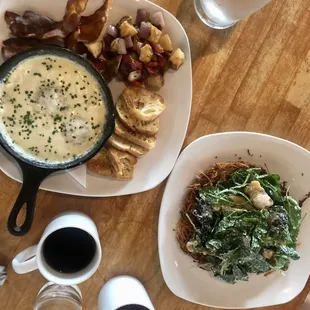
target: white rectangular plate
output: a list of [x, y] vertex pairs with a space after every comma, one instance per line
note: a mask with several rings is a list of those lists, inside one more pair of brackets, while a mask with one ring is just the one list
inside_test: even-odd
[[[51, 176], [42, 183], [41, 189], [67, 194], [84, 196], [101, 197], [127, 195], [150, 190], [162, 182], [170, 173], [174, 165], [183, 143], [185, 136], [190, 115], [192, 95], [192, 75], [190, 49], [188, 38], [183, 28], [176, 18], [164, 9], [146, 0], [114, 0], [109, 17], [108, 24], [113, 24], [118, 22], [122, 16], [127, 15], [135, 16], [138, 8], [144, 8], [151, 12], [162, 11], [166, 22], [165, 32], [169, 33], [172, 39], [174, 47], [180, 47], [186, 55], [186, 62], [177, 72], [168, 72], [165, 77], [165, 85], [159, 93], [166, 100], [167, 108], [160, 118], [160, 129], [158, 134], [156, 147], [144, 157], [138, 160], [135, 170], [135, 178], [129, 182], [124, 182], [98, 176], [89, 172], [87, 174], [87, 185], [85, 189], [66, 172], [60, 172]], [[4, 21], [3, 14], [7, 9], [21, 14], [26, 10], [31, 10], [58, 20], [63, 17], [67, 0], [55, 0], [51, 1], [45, 0], [1, 0], [0, 5], [0, 41], [5, 40], [10, 33]], [[14, 160], [3, 151], [0, 151], [0, 169], [8, 176], [21, 183], [22, 177], [19, 168]], [[110, 85], [115, 102], [124, 88], [124, 84], [113, 81]], [[90, 0], [85, 15], [91, 14], [97, 8], [102, 5], [102, 0]]]

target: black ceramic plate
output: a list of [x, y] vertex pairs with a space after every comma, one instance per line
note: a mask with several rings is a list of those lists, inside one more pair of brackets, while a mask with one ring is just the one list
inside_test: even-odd
[[[37, 192], [40, 185], [47, 176], [57, 171], [69, 169], [75, 167], [84, 163], [98, 153], [108, 139], [113, 134], [115, 123], [115, 112], [113, 100], [109, 87], [101, 75], [92, 65], [92, 64], [80, 56], [67, 49], [56, 47], [46, 47], [48, 48], [29, 49], [10, 58], [0, 66], [0, 82], [7, 77], [8, 73], [21, 62], [28, 58], [45, 55], [62, 57], [73, 61], [84, 67], [99, 83], [106, 107], [105, 125], [97, 142], [83, 155], [69, 161], [61, 163], [47, 163], [26, 157], [21, 153], [11, 147], [5, 139], [5, 135], [0, 129], [0, 144], [10, 155], [16, 159], [22, 171], [23, 177], [23, 185], [21, 190], [9, 217], [8, 224], [9, 231], [14, 235], [22, 236], [28, 232], [31, 227], [33, 219]], [[26, 210], [26, 217], [23, 225], [17, 227], [16, 220], [21, 209], [25, 204]]]

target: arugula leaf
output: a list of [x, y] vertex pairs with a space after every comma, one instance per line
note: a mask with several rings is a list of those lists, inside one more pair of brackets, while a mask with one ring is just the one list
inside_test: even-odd
[[239, 190], [235, 188], [226, 189], [216, 188], [204, 187], [198, 191], [198, 199], [203, 201], [208, 204], [212, 206], [229, 206], [233, 207], [236, 206], [240, 206], [240, 202], [236, 202], [231, 199], [231, 196], [242, 196], [244, 199], [245, 203], [252, 204], [252, 203], [249, 197], [240, 190]]
[[294, 260], [298, 260], [300, 257], [298, 253], [297, 253], [295, 249], [287, 247], [288, 246], [281, 245], [279, 248], [277, 253], [281, 254], [293, 259]]
[[257, 224], [252, 232], [251, 248], [255, 251], [259, 251], [261, 249], [263, 242], [262, 242], [264, 238], [268, 233], [269, 229], [270, 229], [268, 221], [269, 216], [269, 212], [265, 210], [263, 210], [262, 209], [261, 214], [260, 222]]
[[211, 206], [217, 205], [234, 206], [236, 205], [236, 203], [230, 199], [227, 193], [221, 193], [221, 190], [218, 188], [205, 187], [201, 189], [200, 189], [198, 193], [199, 200], [202, 201]]
[[196, 207], [192, 210], [192, 215], [195, 220], [196, 224], [199, 225], [198, 232], [203, 243], [204, 243], [208, 240], [207, 239], [212, 232], [215, 226], [216, 222], [220, 220], [221, 216], [219, 212], [214, 212], [213, 208], [203, 200], [201, 200], [196, 203]]
[[268, 263], [264, 258], [263, 256], [258, 253], [250, 252], [248, 256], [244, 257], [240, 262], [239, 264], [249, 273], [254, 273], [259, 274], [264, 273], [270, 270], [270, 267]]
[[257, 179], [265, 190], [267, 194], [271, 197], [275, 204], [283, 204], [283, 199], [281, 195], [281, 189], [280, 176], [276, 174], [269, 174], [265, 175], [257, 176]]
[[268, 209], [269, 214], [268, 215], [269, 230], [267, 234], [261, 239], [261, 247], [278, 247], [281, 245], [286, 245], [291, 246], [294, 242], [290, 233], [289, 228], [289, 218], [287, 213], [283, 206], [274, 206]]
[[299, 205], [296, 200], [295, 200], [290, 196], [286, 196], [284, 199], [283, 204], [288, 216], [288, 222], [289, 228], [292, 238], [293, 242], [297, 242], [297, 239], [300, 227], [302, 220], [302, 214], [301, 209]]
[[242, 232], [246, 232], [250, 233], [260, 221], [260, 211], [248, 211], [245, 210], [241, 211], [236, 211], [223, 218], [219, 223], [215, 231], [218, 233], [226, 230], [232, 227], [236, 229], [239, 233]]
[[288, 269], [289, 265], [290, 262], [288, 257], [283, 255], [280, 255], [276, 254], [273, 258], [273, 263], [271, 264], [271, 268], [274, 270], [279, 270], [286, 271]]
[[241, 168], [232, 173], [228, 179], [228, 180], [222, 183], [223, 187], [228, 188], [234, 187], [237, 186], [242, 186], [244, 187], [252, 181], [257, 179], [257, 176], [264, 174], [264, 171], [260, 168], [253, 168], [245, 169]]

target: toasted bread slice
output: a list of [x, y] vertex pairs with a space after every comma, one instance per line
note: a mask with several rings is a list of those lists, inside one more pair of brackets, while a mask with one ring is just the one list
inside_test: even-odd
[[111, 161], [107, 154], [107, 150], [103, 147], [94, 157], [87, 162], [87, 166], [88, 170], [94, 173], [104, 176], [114, 176], [117, 174], [116, 173], [113, 166]]
[[128, 87], [123, 91], [122, 95], [128, 109], [131, 114], [141, 121], [145, 121], [149, 122], [154, 120], [159, 117], [160, 114], [164, 111], [166, 107], [164, 99], [159, 95], [144, 88], [140, 87]]
[[148, 150], [140, 146], [126, 140], [119, 136], [115, 134], [114, 134], [109, 138], [108, 143], [108, 144], [119, 150], [130, 153], [131, 154], [137, 157], [140, 157], [144, 155], [148, 152]]
[[108, 157], [109, 157], [116, 173], [115, 174], [116, 178], [120, 179], [121, 180], [132, 180], [134, 175], [134, 166], [137, 162], [137, 158], [132, 155], [126, 152], [121, 151], [110, 146], [107, 150]]
[[137, 132], [131, 130], [124, 126], [118, 118], [116, 118], [115, 123], [115, 134], [124, 139], [135, 144], [144, 148], [145, 149], [150, 150], [154, 148], [156, 144], [156, 137], [150, 137]]
[[159, 129], [159, 119], [157, 118], [156, 120], [149, 122], [142, 121], [131, 115], [124, 101], [122, 96], [120, 96], [116, 104], [116, 109], [121, 120], [126, 126], [135, 131], [139, 132], [148, 136], [152, 136], [156, 135]]

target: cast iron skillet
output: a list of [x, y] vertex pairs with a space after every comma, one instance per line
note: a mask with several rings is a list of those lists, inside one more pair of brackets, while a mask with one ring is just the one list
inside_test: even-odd
[[[113, 134], [115, 123], [115, 112], [113, 100], [110, 90], [106, 82], [94, 67], [86, 60], [80, 56], [66, 49], [57, 47], [46, 47], [48, 48], [30, 49], [20, 53], [10, 58], [0, 66], [0, 82], [6, 77], [11, 70], [23, 60], [36, 56], [57, 56], [69, 59], [84, 67], [98, 82], [101, 88], [103, 98], [106, 105], [106, 121], [99, 140], [83, 155], [79, 157], [63, 163], [51, 163], [39, 161], [27, 158], [24, 154], [17, 151], [10, 146], [6, 140], [4, 134], [0, 128], [0, 145], [16, 160], [20, 167], [23, 175], [23, 185], [11, 212], [8, 221], [8, 229], [11, 234], [18, 236], [23, 236], [30, 230], [33, 219], [37, 193], [40, 185], [46, 177], [55, 172], [72, 168], [84, 163], [98, 153], [108, 139]], [[17, 217], [24, 204], [26, 208], [26, 217], [24, 223], [20, 226], [17, 225]]]

